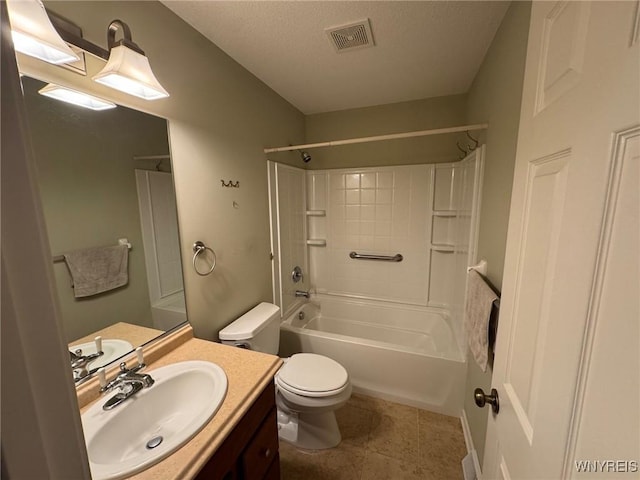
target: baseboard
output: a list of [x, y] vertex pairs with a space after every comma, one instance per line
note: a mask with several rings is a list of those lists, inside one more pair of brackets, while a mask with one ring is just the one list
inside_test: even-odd
[[478, 457], [477, 452], [474, 446], [473, 440], [467, 418], [466, 412], [463, 408], [460, 418], [464, 435], [465, 443], [467, 450], [468, 454], [472, 455], [474, 467], [476, 474], [476, 480], [482, 480], [482, 473]]

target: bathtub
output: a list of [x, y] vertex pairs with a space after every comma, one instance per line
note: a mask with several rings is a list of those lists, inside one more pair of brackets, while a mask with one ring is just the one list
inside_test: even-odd
[[185, 297], [183, 290], [166, 297], [151, 305], [152, 323], [153, 327], [160, 330], [167, 331], [182, 323], [187, 321]]
[[280, 356], [287, 356], [301, 352], [322, 354], [340, 362], [347, 370], [355, 391], [376, 397], [449, 415], [459, 416], [462, 409], [466, 367], [464, 358], [459, 349], [446, 315], [436, 309], [377, 301], [351, 299], [327, 295], [315, 295], [281, 322]]

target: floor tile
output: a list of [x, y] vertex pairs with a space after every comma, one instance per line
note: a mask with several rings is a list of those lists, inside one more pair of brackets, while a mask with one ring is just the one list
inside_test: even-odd
[[455, 480], [462, 479], [461, 459], [467, 454], [459, 419], [354, 393], [348, 403], [335, 412], [343, 441], [334, 449], [312, 451], [299, 449], [285, 442], [280, 442], [281, 480]]
[[461, 423], [459, 418], [440, 414], [432, 412], [425, 410], [418, 410], [418, 416], [420, 425], [430, 425], [435, 426], [448, 427], [454, 429], [461, 429]]
[[459, 419], [429, 412], [421, 411], [419, 417], [419, 454], [421, 466], [432, 475], [442, 478], [462, 479], [462, 471], [461, 462], [467, 452], [463, 434]]
[[363, 448], [350, 447], [342, 444], [336, 448], [324, 450], [301, 450], [285, 442], [280, 441], [281, 480], [353, 480], [360, 479], [364, 462], [365, 452]]
[[347, 404], [336, 411], [336, 417], [342, 438], [342, 443], [356, 446], [365, 447], [368, 441], [369, 434], [372, 427], [374, 412]]
[[347, 405], [349, 405], [368, 410], [384, 415], [390, 416], [394, 418], [417, 421], [419, 409], [381, 399], [370, 397], [360, 394], [352, 394], [352, 396]]
[[417, 464], [402, 461], [367, 450], [361, 480], [436, 480], [436, 477], [431, 477], [427, 471]]
[[417, 421], [396, 418], [386, 415], [381, 415], [375, 414], [372, 427], [366, 449], [407, 462], [418, 462], [419, 448], [419, 434]]

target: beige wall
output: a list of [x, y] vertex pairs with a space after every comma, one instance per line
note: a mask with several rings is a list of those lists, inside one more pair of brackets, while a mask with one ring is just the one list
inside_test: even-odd
[[[266, 159], [262, 150], [267, 146], [302, 142], [304, 138], [304, 118], [301, 113], [158, 2], [64, 2], [52, 1], [46, 7], [80, 25], [88, 40], [105, 47], [107, 26], [112, 19], [119, 18], [130, 25], [134, 41], [146, 52], [157, 78], [172, 95], [167, 99], [145, 102], [101, 86], [89, 80], [104, 63], [89, 57], [89, 75], [84, 77], [22, 57], [20, 61], [22, 69], [34, 76], [47, 78], [168, 119], [179, 218], [188, 315], [197, 336], [216, 340], [218, 330], [259, 302], [271, 300], [271, 272]], [[215, 249], [219, 265], [211, 276], [201, 278], [193, 272], [190, 260], [192, 256], [191, 245], [198, 239]], [[220, 179], [240, 181], [240, 188], [222, 188]]]
[[39, 95], [37, 91], [45, 85], [41, 82], [25, 77], [22, 83], [37, 170], [38, 185], [42, 199], [52, 256], [79, 249], [117, 244], [117, 239], [126, 237], [133, 245], [128, 264], [129, 281], [127, 285], [104, 294], [78, 299], [74, 297], [70, 275], [64, 262], [54, 263], [57, 290], [67, 340], [71, 342], [119, 321], [151, 327], [152, 323], [134, 169], [134, 156], [169, 153], [166, 120], [121, 107], [107, 111], [95, 112], [79, 108]]
[[[463, 125], [465, 121], [466, 95], [455, 95], [377, 106], [310, 115], [306, 116], [306, 142], [310, 143], [438, 128]], [[305, 167], [309, 169], [344, 168], [374, 166], [448, 162], [457, 160], [458, 152], [455, 145], [456, 135], [433, 136], [313, 149], [309, 151], [313, 159]], [[298, 159], [298, 166], [303, 166], [298, 154], [286, 152], [272, 155], [271, 160], [280, 161], [293, 157]]]
[[[531, 4], [527, 2], [514, 2], [508, 10], [468, 94], [467, 121], [472, 124], [488, 120], [490, 127], [482, 136], [486, 144], [486, 149], [482, 204], [479, 233], [478, 256], [488, 261], [488, 279], [496, 288], [501, 289], [512, 181], [516, 149]], [[481, 462], [483, 457], [487, 422], [488, 408], [478, 409], [473, 402], [473, 390], [479, 386], [489, 393], [491, 382], [491, 369], [484, 374], [470, 356], [466, 383], [465, 408], [472, 436]]]

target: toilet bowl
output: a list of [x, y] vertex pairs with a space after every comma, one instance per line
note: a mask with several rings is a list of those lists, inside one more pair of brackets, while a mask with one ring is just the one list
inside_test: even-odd
[[294, 354], [277, 373], [275, 377], [276, 389], [276, 404], [279, 410], [279, 432], [281, 438], [301, 448], [310, 449], [325, 449], [337, 446], [342, 441], [334, 412], [348, 401], [352, 390], [346, 370], [340, 364], [325, 356], [307, 353]]
[[[308, 353], [300, 353], [284, 360], [284, 364], [275, 375], [276, 398], [279, 438], [303, 449], [325, 449], [337, 446], [342, 440], [335, 416], [335, 410], [345, 404], [351, 396], [352, 389], [346, 369], [337, 362], [325, 356]], [[280, 310], [277, 306], [264, 302], [255, 307], [219, 332], [221, 343], [277, 355], [279, 343]]]

